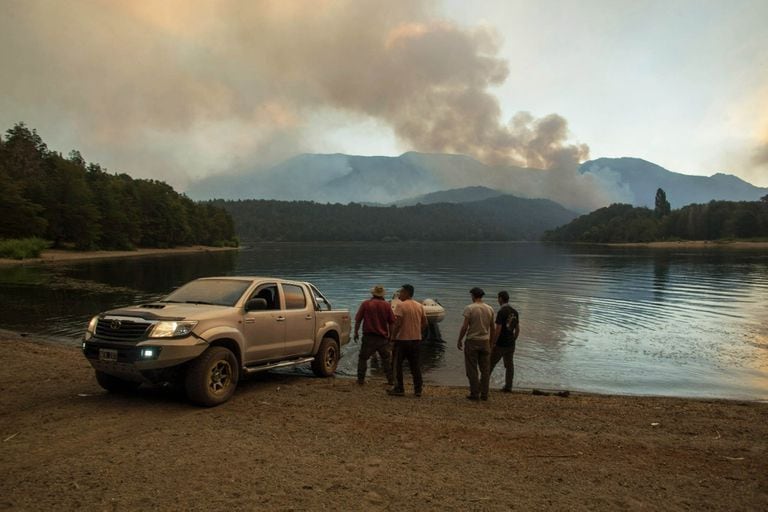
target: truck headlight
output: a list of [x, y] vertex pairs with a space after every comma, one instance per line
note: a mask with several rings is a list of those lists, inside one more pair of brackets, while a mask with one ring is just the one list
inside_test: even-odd
[[84, 340], [87, 341], [91, 339], [95, 333], [99, 318], [98, 315], [92, 318], [87, 326], [86, 331], [84, 336]]
[[197, 321], [159, 321], [151, 330], [149, 337], [154, 338], [180, 337], [188, 335], [198, 323]]

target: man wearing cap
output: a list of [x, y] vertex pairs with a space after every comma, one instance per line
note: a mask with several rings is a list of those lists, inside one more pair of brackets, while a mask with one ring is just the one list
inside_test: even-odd
[[407, 359], [413, 379], [414, 392], [417, 397], [421, 396], [423, 388], [423, 382], [419, 358], [419, 347], [423, 331], [427, 326], [426, 314], [422, 305], [412, 299], [414, 292], [414, 287], [409, 284], [404, 284], [399, 291], [400, 302], [396, 302], [394, 307], [395, 321], [393, 332], [393, 352], [395, 375], [396, 382], [394, 387], [386, 392], [394, 396], [401, 396], [405, 394], [404, 388], [403, 361]]
[[385, 301], [385, 289], [380, 285], [376, 285], [371, 290], [371, 298], [361, 303], [355, 317], [354, 338], [356, 342], [359, 338], [360, 324], [363, 323], [363, 338], [358, 361], [357, 384], [364, 384], [367, 371], [367, 361], [373, 354], [378, 352], [389, 384], [393, 385], [392, 366], [390, 362], [390, 345], [389, 340], [391, 332], [391, 327], [396, 321], [390, 304]]
[[[472, 303], [464, 308], [463, 314], [464, 320], [457, 343], [457, 348], [464, 351], [466, 372], [470, 387], [470, 394], [466, 397], [471, 400], [487, 400], [490, 380], [490, 342], [494, 335], [494, 310], [488, 305], [483, 302], [484, 291], [477, 287], [470, 289]], [[466, 347], [464, 347], [462, 341], [466, 337]], [[478, 379], [478, 367], [480, 376]]]

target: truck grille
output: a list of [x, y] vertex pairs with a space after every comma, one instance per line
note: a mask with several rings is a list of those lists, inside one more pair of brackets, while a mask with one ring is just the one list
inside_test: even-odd
[[96, 328], [95, 336], [100, 339], [111, 341], [134, 341], [144, 338], [151, 324], [146, 322], [140, 322], [121, 319], [121, 320], [105, 318], [107, 319], [99, 319]]

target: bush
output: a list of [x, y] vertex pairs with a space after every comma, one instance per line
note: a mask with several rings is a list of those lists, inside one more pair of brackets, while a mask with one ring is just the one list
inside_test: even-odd
[[33, 237], [34, 238], [14, 239], [10, 239], [0, 240], [0, 258], [23, 259], [39, 257], [41, 252], [50, 246], [50, 242], [39, 238]]
[[236, 248], [240, 246], [239, 237], [235, 237], [228, 240], [220, 240], [213, 242], [212, 247], [232, 247]]

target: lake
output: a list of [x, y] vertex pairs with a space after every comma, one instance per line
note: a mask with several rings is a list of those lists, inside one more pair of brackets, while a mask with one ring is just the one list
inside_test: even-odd
[[[471, 243], [439, 243], [255, 244], [240, 251], [84, 262], [61, 265], [0, 267], [0, 328], [40, 334], [58, 342], [77, 344], [90, 317], [100, 311], [127, 304], [152, 300], [196, 277], [212, 275], [267, 275], [312, 281], [337, 306], [355, 310], [373, 284], [383, 284], [389, 293], [405, 283], [414, 284], [417, 299], [436, 298], [446, 309], [446, 319], [439, 325], [443, 341], [425, 341], [422, 348], [426, 383], [466, 385], [462, 353], [455, 348], [463, 307], [470, 302], [469, 288], [480, 285], [487, 292], [486, 301], [496, 308], [495, 293], [505, 288], [511, 295], [511, 304], [521, 312], [521, 333], [516, 354], [515, 387], [576, 390], [603, 393], [768, 400], [768, 252], [764, 249], [692, 248], [665, 249], [634, 247], [564, 246], [534, 243]], [[339, 373], [354, 376], [359, 345], [346, 346]], [[503, 384], [503, 367], [499, 365], [492, 376], [492, 388]]]

